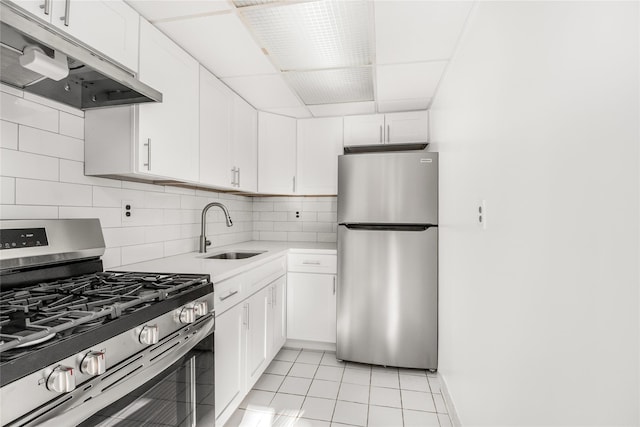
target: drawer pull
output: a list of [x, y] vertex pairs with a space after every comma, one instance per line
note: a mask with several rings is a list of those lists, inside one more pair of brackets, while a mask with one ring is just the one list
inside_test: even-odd
[[236, 291], [230, 293], [226, 296], [225, 297], [221, 297], [220, 300], [223, 301], [229, 298], [238, 293], [237, 289]]
[[319, 261], [312, 261], [306, 260], [301, 263], [304, 265], [319, 265], [322, 263]]

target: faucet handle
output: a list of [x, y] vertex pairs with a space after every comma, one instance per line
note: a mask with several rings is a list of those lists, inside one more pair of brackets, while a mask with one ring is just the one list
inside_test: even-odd
[[205, 245], [208, 246], [212, 245], [211, 244], [211, 241], [207, 239], [205, 241]]

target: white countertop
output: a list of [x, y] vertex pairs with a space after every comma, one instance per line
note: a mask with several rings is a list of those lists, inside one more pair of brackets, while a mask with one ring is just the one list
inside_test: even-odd
[[[336, 243], [294, 242], [250, 241], [221, 247], [209, 248], [206, 254], [195, 252], [168, 257], [156, 259], [139, 263], [125, 265], [112, 269], [120, 271], [134, 271], [163, 273], [209, 274], [213, 283], [217, 283], [234, 276], [285, 254], [290, 250], [297, 253], [336, 254]], [[220, 253], [237, 251], [242, 252], [255, 251], [264, 251], [264, 253], [250, 258], [235, 260], [206, 259], [206, 257]]]

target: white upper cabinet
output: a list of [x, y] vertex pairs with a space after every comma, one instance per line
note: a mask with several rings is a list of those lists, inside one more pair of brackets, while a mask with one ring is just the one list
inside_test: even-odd
[[148, 22], [141, 20], [140, 29], [140, 79], [163, 94], [163, 103], [148, 103], [130, 106], [90, 110], [85, 111], [85, 175], [118, 175], [148, 179], [168, 179], [193, 183], [199, 182], [199, 66], [195, 60]]
[[344, 147], [355, 146], [385, 144], [393, 144], [424, 143], [428, 142], [428, 112], [425, 110], [409, 112], [358, 116], [348, 116], [344, 118]]
[[236, 176], [235, 170], [232, 171], [231, 144], [231, 133], [233, 98], [233, 94], [230, 89], [203, 67], [200, 67], [200, 137], [199, 182], [206, 185], [213, 185], [230, 188], [235, 186]]
[[343, 119], [339, 117], [329, 118], [301, 119], [297, 123], [297, 193], [307, 195], [337, 195], [337, 172], [338, 156], [343, 153]]
[[80, 0], [42, 0], [38, 1], [16, 1], [15, 3], [35, 16], [55, 26], [92, 48], [124, 66], [134, 72], [138, 71], [138, 50], [139, 16], [137, 12], [123, 1], [115, 0], [92, 1]]
[[147, 103], [139, 105], [139, 139], [145, 142], [139, 146], [139, 157], [142, 167], [154, 174], [188, 181], [197, 182], [199, 177], [199, 106], [198, 102], [199, 88], [199, 67], [198, 62], [144, 19], [140, 22], [140, 46], [139, 77], [141, 81], [158, 90], [163, 94], [163, 103]]
[[264, 112], [259, 112], [258, 172], [258, 192], [268, 194], [294, 194], [296, 190], [296, 119]]
[[348, 116], [344, 117], [344, 146], [367, 145], [380, 144], [384, 143], [384, 114], [375, 114], [373, 115], [368, 115]]
[[258, 112], [249, 104], [239, 96], [234, 94], [232, 109], [232, 142], [231, 153], [233, 161], [232, 169], [235, 168], [236, 178], [236, 188], [243, 191], [252, 192], [258, 192]]

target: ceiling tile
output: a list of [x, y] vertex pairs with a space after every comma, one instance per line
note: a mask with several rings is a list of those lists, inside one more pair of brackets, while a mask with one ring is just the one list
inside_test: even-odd
[[385, 65], [376, 67], [377, 94], [375, 98], [379, 101], [425, 98], [431, 98], [433, 95], [447, 63], [447, 61], [436, 61], [430, 62], [394, 65]]
[[376, 63], [381, 64], [435, 60], [451, 58], [454, 49], [472, 5], [472, 1], [409, 1], [402, 0], [398, 1], [375, 1]]
[[263, 110], [271, 108], [303, 107], [303, 105], [288, 86], [280, 75], [276, 74], [274, 75], [269, 75], [238, 77], [225, 78], [221, 79], [230, 87], [256, 108]]
[[181, 1], [151, 0], [126, 0], [126, 2], [145, 18], [150, 21], [194, 15], [212, 13], [233, 9], [231, 5], [227, 0], [203, 0], [193, 1], [189, 0]]
[[422, 110], [427, 109], [431, 101], [431, 98], [420, 98], [416, 99], [395, 100], [383, 101], [378, 101], [377, 105], [379, 105], [377, 109], [379, 113], [396, 112], [409, 111]]
[[235, 14], [214, 15], [159, 23], [155, 25], [186, 50], [218, 77], [241, 76], [276, 73], [276, 70], [253, 39], [248, 31]]
[[371, 67], [359, 67], [357, 68], [349, 68], [282, 73], [286, 80], [297, 93], [305, 104], [310, 105], [350, 102], [373, 101], [373, 84]]
[[314, 117], [344, 116], [351, 115], [375, 113], [375, 102], [357, 102], [353, 103], [328, 104], [322, 105], [313, 105], [308, 107]]
[[264, 111], [272, 113], [291, 117], [296, 118], [306, 118], [313, 117], [307, 107], [288, 107], [286, 108], [269, 108]]

